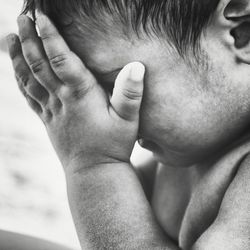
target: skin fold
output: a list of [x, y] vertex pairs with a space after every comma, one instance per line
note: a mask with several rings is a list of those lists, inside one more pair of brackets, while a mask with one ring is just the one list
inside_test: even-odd
[[[173, 47], [161, 39], [138, 38], [132, 34], [129, 41], [117, 33], [115, 38], [110, 30], [103, 37], [93, 31], [91, 35], [80, 27], [67, 29], [61, 35], [45, 14], [37, 13], [37, 21], [40, 37], [37, 35], [34, 22], [25, 15], [18, 18], [19, 36], [13, 34], [8, 37], [9, 49], [19, 87], [33, 110], [37, 113], [45, 125], [52, 143], [65, 171], [68, 189], [69, 201], [81, 244], [84, 249], [247, 249], [250, 244], [248, 237], [249, 227], [248, 185], [249, 167], [249, 150], [248, 137], [250, 102], [249, 44], [245, 43], [245, 47], [238, 48], [233, 30], [241, 28], [248, 10], [248, 1], [241, 8], [226, 1], [221, 1], [213, 17], [201, 38], [201, 58], [195, 58], [191, 53], [188, 60], [180, 56]], [[137, 138], [142, 146], [152, 151], [154, 156], [154, 185], [151, 198], [146, 196], [135, 170], [130, 163], [130, 157], [134, 144]]]

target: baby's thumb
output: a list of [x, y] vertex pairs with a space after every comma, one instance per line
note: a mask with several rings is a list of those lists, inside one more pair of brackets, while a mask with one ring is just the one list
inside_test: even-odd
[[143, 93], [144, 83], [143, 83], [145, 71], [144, 65], [139, 62], [134, 62], [126, 65], [121, 71], [116, 79], [112, 97], [111, 100], [111, 104], [113, 108], [120, 117], [126, 120], [133, 121], [139, 118], [139, 114]]

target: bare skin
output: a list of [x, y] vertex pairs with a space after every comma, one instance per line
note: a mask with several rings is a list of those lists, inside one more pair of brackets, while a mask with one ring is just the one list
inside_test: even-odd
[[[18, 18], [20, 42], [17, 36], [13, 35], [9, 37], [10, 52], [20, 89], [24, 94], [31, 107], [35, 110], [46, 126], [49, 136], [64, 167], [67, 181], [69, 198], [79, 237], [83, 249], [123, 249], [127, 247], [139, 248], [164, 247], [172, 247], [172, 243], [163, 237], [163, 233], [155, 221], [138, 180], [130, 164], [130, 156], [138, 134], [140, 104], [143, 94], [143, 82], [144, 68], [142, 64], [138, 63], [126, 66], [118, 76], [113, 94], [110, 100], [105, 92], [97, 83], [94, 77], [79, 59], [68, 47], [48, 18], [43, 15], [38, 18], [37, 23], [40, 29], [41, 41], [37, 36], [34, 23], [28, 17], [22, 16]], [[135, 215], [134, 219], [130, 218], [134, 211], [140, 212], [140, 216]], [[116, 231], [120, 231], [120, 237], [116, 236]], [[113, 209], [110, 204], [117, 204]], [[136, 225], [130, 231], [132, 224]], [[132, 72], [134, 67], [137, 73]]]
[[[178, 201], [174, 201], [173, 207], [169, 209], [169, 216], [174, 215], [175, 208], [184, 206], [185, 210], [179, 210], [177, 216], [173, 222], [174, 226], [168, 230], [169, 221], [161, 219], [158, 210], [160, 206], [157, 200], [161, 194], [160, 190], [167, 189], [160, 187], [157, 191], [157, 186], [163, 185], [164, 181], [158, 180], [161, 176], [165, 175], [178, 179], [184, 172], [158, 167], [157, 182], [155, 188], [157, 195], [153, 196], [153, 204], [156, 215], [162, 220], [158, 223], [150, 207], [137, 177], [129, 162], [131, 152], [138, 135], [139, 119], [139, 114], [143, 91], [143, 73], [142, 66], [137, 64], [137, 71], [142, 72], [134, 78], [128, 72], [128, 67], [121, 71], [117, 79], [114, 93], [110, 101], [106, 93], [98, 84], [95, 78], [76, 55], [70, 50], [55, 28], [45, 16], [40, 16], [38, 20], [42, 41], [37, 36], [33, 23], [29, 18], [22, 16], [19, 20], [20, 38], [21, 44], [16, 36], [10, 36], [10, 52], [20, 88], [33, 108], [44, 122], [52, 142], [65, 170], [72, 213], [75, 219], [76, 226], [83, 249], [179, 249], [170, 239], [178, 236], [184, 212], [188, 211], [189, 216], [184, 222], [184, 228], [188, 228], [193, 215], [196, 219], [200, 211], [193, 206], [190, 197], [202, 190], [206, 190], [208, 186], [213, 189], [205, 197], [220, 192], [211, 221], [217, 218], [211, 230], [208, 225], [202, 226], [195, 231], [183, 230], [181, 242], [183, 249], [216, 249], [229, 249], [230, 242], [226, 232], [227, 227], [240, 234], [238, 249], [245, 249], [247, 238], [241, 230], [241, 221], [246, 231], [247, 226], [245, 222], [248, 217], [248, 210], [246, 206], [239, 214], [234, 212], [235, 206], [231, 198], [236, 190], [244, 202], [245, 195], [238, 186], [246, 184], [245, 177], [250, 175], [247, 166], [250, 159], [241, 153], [237, 160], [242, 161], [241, 167], [234, 163], [219, 170], [213, 168], [208, 171], [186, 170], [187, 176], [177, 188], [173, 187], [172, 191], [181, 193], [183, 197]], [[235, 227], [235, 220], [229, 220], [227, 225], [221, 223], [222, 218], [228, 218], [231, 211], [240, 223]], [[217, 177], [224, 176], [218, 185], [208, 185]], [[211, 239], [219, 234], [223, 234], [222, 241], [214, 243]], [[195, 244], [196, 238], [191, 238], [194, 234], [203, 236]], [[200, 220], [206, 222], [207, 213], [202, 213]], [[199, 180], [206, 180], [207, 185], [201, 186]], [[170, 197], [171, 193], [166, 192], [163, 201]], [[190, 237], [189, 243], [184, 239], [188, 233]], [[198, 181], [193, 189], [195, 174]], [[235, 179], [235, 171], [240, 169]], [[232, 183], [236, 188], [228, 188]], [[165, 232], [161, 229], [160, 224], [164, 227]]]
[[[212, 245], [217, 249], [232, 249], [240, 249], [249, 244], [246, 240], [245, 233], [241, 230], [237, 224], [248, 224], [248, 214], [247, 209], [239, 206], [245, 199], [240, 197], [239, 193], [243, 193], [242, 186], [248, 188], [247, 177], [249, 173], [242, 170], [249, 165], [249, 149], [250, 151], [249, 136], [244, 140], [239, 142], [229, 150], [223, 156], [212, 162], [186, 169], [175, 169], [171, 167], [162, 165], [158, 166], [158, 170], [156, 176], [154, 191], [152, 198], [152, 206], [158, 220], [161, 225], [175, 241], [179, 243], [182, 249], [189, 249], [193, 246], [194, 249], [206, 249]], [[227, 241], [226, 233], [238, 235], [230, 240], [239, 240], [231, 246]], [[222, 233], [225, 238], [213, 244], [213, 237]], [[241, 199], [237, 205], [235, 199]], [[210, 242], [206, 241], [210, 233], [209, 240]], [[243, 176], [243, 171], [247, 175]], [[230, 218], [228, 214], [232, 214]]]

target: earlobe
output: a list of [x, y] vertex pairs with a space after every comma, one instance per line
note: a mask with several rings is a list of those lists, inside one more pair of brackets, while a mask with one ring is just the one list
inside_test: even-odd
[[238, 61], [243, 63], [250, 64], [250, 0], [231, 0], [232, 1], [229, 1], [224, 10], [224, 18], [228, 20], [231, 24], [230, 35], [233, 37], [234, 41], [233, 47], [235, 55]]

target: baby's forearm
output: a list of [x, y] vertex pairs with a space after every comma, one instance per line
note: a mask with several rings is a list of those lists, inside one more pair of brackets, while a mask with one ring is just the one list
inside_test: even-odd
[[[49, 18], [37, 11], [36, 24], [28, 17], [23, 15], [18, 18], [19, 36], [13, 35], [9, 36], [9, 49], [19, 87], [32, 108], [42, 120], [45, 125], [51, 141], [66, 171], [70, 203], [83, 249], [167, 249], [172, 247], [155, 221], [141, 187], [130, 165], [122, 162], [128, 162], [138, 135], [141, 102], [143, 97], [145, 68], [141, 63], [137, 62], [126, 65], [120, 72], [115, 81], [115, 85], [111, 98], [108, 97], [106, 92], [97, 81], [95, 77], [77, 55], [73, 53]], [[85, 159], [75, 162], [70, 166], [69, 162], [76, 158]], [[74, 174], [70, 173], [69, 169], [75, 169]], [[37, 33], [36, 27], [38, 27], [40, 37]], [[103, 162], [114, 163], [102, 165]]]
[[162, 230], [155, 220], [150, 207], [144, 194], [141, 186], [131, 166], [125, 163], [123, 164], [110, 164], [94, 166], [73, 174], [69, 172], [66, 174], [67, 178], [68, 191], [69, 201], [81, 244], [84, 249], [167, 249], [171, 250], [178, 249], [164, 234]]

